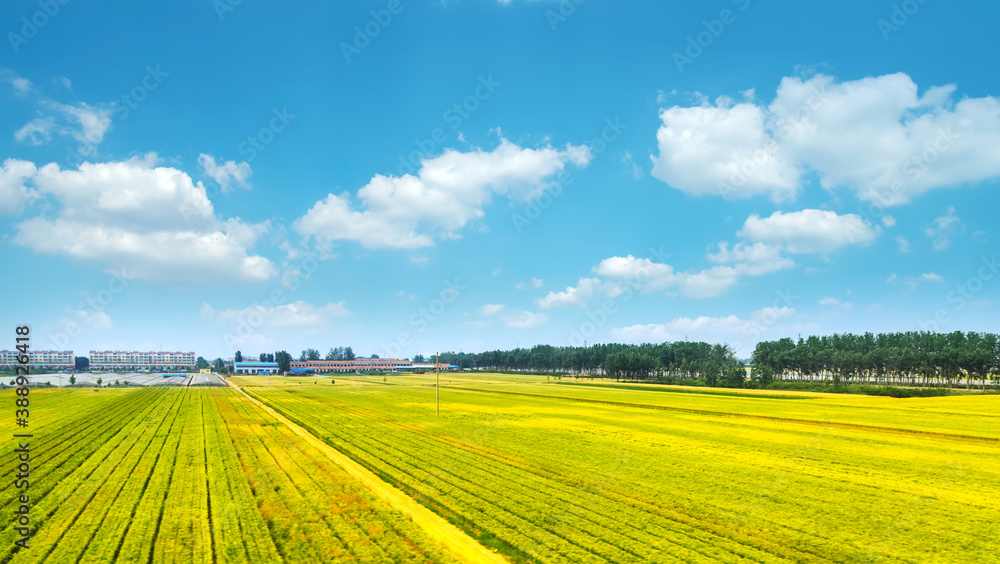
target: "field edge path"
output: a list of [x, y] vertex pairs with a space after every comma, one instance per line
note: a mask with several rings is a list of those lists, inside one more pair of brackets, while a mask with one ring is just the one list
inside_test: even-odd
[[429, 536], [443, 545], [462, 561], [474, 563], [507, 564], [507, 560], [500, 555], [489, 550], [457, 527], [393, 486], [389, 484], [349, 457], [338, 451], [308, 431], [262, 402], [251, 396], [235, 383], [227, 379], [229, 386], [294, 432], [320, 451], [349, 474], [360, 481], [365, 487], [395, 509], [405, 514]]

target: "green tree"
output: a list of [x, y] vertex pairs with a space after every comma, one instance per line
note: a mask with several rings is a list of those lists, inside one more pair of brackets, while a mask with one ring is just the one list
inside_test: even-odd
[[243, 358], [241, 353], [238, 349], [235, 353], [234, 360], [236, 362], [242, 362]]
[[69, 379], [69, 384], [72, 385], [70, 386], [75, 385], [76, 381], [75, 375], [71, 375]]
[[290, 369], [290, 364], [292, 360], [292, 356], [288, 353], [283, 350], [275, 353], [275, 362], [277, 362], [279, 372], [283, 373], [287, 373]]
[[89, 357], [76, 356], [78, 357], [74, 357], [74, 369], [78, 371], [84, 371], [89, 369]]
[[209, 368], [210, 366], [206, 359], [200, 356], [198, 356], [196, 362], [196, 368], [200, 370], [201, 369]]

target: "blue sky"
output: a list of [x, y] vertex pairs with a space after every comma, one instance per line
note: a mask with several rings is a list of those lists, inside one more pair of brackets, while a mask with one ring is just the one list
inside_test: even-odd
[[0, 7], [0, 105], [0, 246], [8, 271], [1, 281], [9, 323], [31, 323], [37, 348], [194, 350], [205, 357], [350, 345], [360, 354], [398, 355], [550, 344], [695, 339], [729, 343], [747, 356], [757, 340], [810, 334], [907, 330], [996, 330], [1000, 280], [996, 264], [1000, 166], [1000, 83], [995, 72], [997, 4], [969, 1], [796, 3], [746, 0], [671, 4], [652, 2], [493, 1], [316, 3], [295, 9], [272, 4], [205, 0], [119, 6], [13, 0]]

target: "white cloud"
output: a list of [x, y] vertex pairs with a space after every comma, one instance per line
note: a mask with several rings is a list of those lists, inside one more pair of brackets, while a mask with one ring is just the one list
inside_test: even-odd
[[19, 223], [14, 242], [39, 252], [59, 254], [125, 271], [140, 278], [178, 284], [196, 284], [220, 280], [235, 281], [263, 281], [275, 275], [275, 268], [267, 258], [247, 253], [260, 235], [269, 228], [268, 223], [251, 225], [237, 218], [219, 221], [201, 183], [194, 183], [186, 173], [173, 168], [156, 166], [156, 154], [121, 162], [84, 163], [76, 169], [61, 170], [55, 163], [39, 168], [33, 178], [39, 194], [53, 197], [61, 206], [55, 218], [35, 217]]
[[603, 286], [602, 280], [595, 278], [582, 278], [578, 281], [577, 286], [569, 286], [563, 291], [559, 292], [551, 291], [545, 296], [536, 300], [537, 305], [543, 309], [549, 309], [558, 307], [575, 306], [584, 307], [587, 302], [600, 293]]
[[895, 226], [897, 222], [893, 216], [887, 214], [882, 217], [882, 222], [884, 226], [890, 228]]
[[8, 82], [12, 85], [15, 95], [22, 98], [26, 98], [30, 94], [33, 89], [33, 85], [30, 80], [20, 76], [7, 69], [0, 69], [0, 77]]
[[34, 174], [36, 170], [34, 163], [20, 160], [8, 159], [0, 167], [0, 213], [11, 214], [19, 214], [26, 204], [30, 203], [36, 196], [35, 192], [26, 187], [26, 183]]
[[902, 235], [898, 235], [895, 239], [897, 244], [898, 251], [901, 253], [909, 253], [911, 248], [908, 240]]
[[70, 79], [64, 75], [59, 74], [52, 79], [54, 83], [71, 92], [73, 91], [73, 87], [72, 83]]
[[550, 318], [546, 315], [541, 313], [536, 313], [525, 310], [515, 310], [504, 313], [500, 317], [501, 320], [507, 327], [521, 329], [533, 328], [543, 324]]
[[599, 278], [582, 278], [576, 287], [568, 287], [564, 292], [552, 292], [538, 301], [539, 307], [548, 308], [575, 305], [582, 306], [599, 295], [614, 298], [632, 289], [645, 293], [665, 291], [669, 294], [676, 293], [686, 297], [702, 299], [719, 296], [740, 282], [743, 278], [760, 276], [784, 269], [792, 268], [795, 262], [781, 255], [781, 247], [758, 243], [749, 245], [741, 242], [731, 247], [726, 243], [719, 243], [715, 253], [708, 253], [707, 258], [718, 265], [699, 271], [677, 271], [671, 265], [629, 255], [611, 257], [603, 260], [596, 266], [592, 268], [592, 272], [608, 280], [603, 281]]
[[480, 314], [484, 316], [492, 316], [497, 314], [504, 310], [505, 306], [501, 304], [486, 304], [480, 308]]
[[530, 286], [530, 287], [535, 288], [540, 288], [544, 285], [544, 281], [538, 278], [532, 277], [531, 281], [527, 282], [521, 281], [515, 285], [515, 289], [521, 290], [526, 289]]
[[237, 163], [233, 160], [217, 163], [215, 157], [209, 154], [201, 153], [198, 158], [198, 164], [204, 175], [214, 180], [220, 187], [224, 193], [232, 190], [233, 186], [236, 186], [245, 188], [249, 187], [248, 180], [252, 172], [250, 165], [245, 161]]
[[598, 275], [616, 280], [628, 280], [643, 281], [646, 287], [653, 286], [652, 292], [661, 284], [665, 287], [673, 279], [674, 273], [673, 267], [669, 265], [655, 262], [649, 259], [636, 257], [629, 255], [624, 257], [616, 256], [603, 260], [591, 270]]
[[48, 143], [52, 137], [52, 132], [56, 126], [55, 120], [50, 116], [45, 116], [34, 119], [23, 126], [14, 133], [15, 140], [19, 142], [26, 142], [31, 145], [42, 145]]
[[50, 106], [60, 112], [78, 126], [76, 128], [66, 127], [62, 132], [89, 146], [99, 145], [103, 140], [105, 134], [111, 125], [112, 110], [108, 108], [96, 108], [81, 102], [75, 105], [71, 105], [54, 102], [49, 102]]
[[872, 225], [867, 221], [854, 214], [839, 215], [835, 212], [815, 209], [806, 209], [801, 211], [785, 213], [779, 211], [766, 218], [760, 218], [756, 213], [747, 219], [740, 234], [750, 240], [762, 242], [782, 244], [787, 252], [794, 253], [829, 253], [850, 245], [866, 245], [875, 239], [880, 232], [880, 228]]
[[746, 244], [742, 242], [736, 243], [730, 250], [726, 242], [717, 244], [718, 252], [714, 254], [708, 254], [707, 259], [717, 263], [736, 263], [741, 274], [745, 274], [749, 276], [758, 276], [793, 267], [794, 263], [791, 259], [781, 256], [782, 246], [763, 243]]
[[956, 210], [953, 206], [949, 206], [945, 211], [944, 215], [935, 218], [931, 226], [927, 227], [924, 231], [927, 237], [932, 238], [932, 247], [934, 251], [944, 251], [950, 246], [952, 236], [963, 231], [965, 227], [960, 217], [957, 216]]
[[643, 293], [667, 291], [668, 295], [679, 294], [685, 297], [704, 299], [719, 296], [748, 277], [755, 277], [794, 267], [795, 263], [783, 253], [829, 253], [847, 245], [866, 245], [876, 238], [881, 229], [853, 214], [839, 215], [831, 211], [809, 209], [790, 213], [776, 212], [766, 219], [751, 214], [739, 235], [748, 240], [735, 243], [722, 242], [707, 253], [706, 258], [717, 265], [701, 270], [678, 271], [671, 265], [629, 255], [606, 258], [591, 270], [601, 278], [582, 278], [576, 287], [569, 287], [563, 292], [551, 292], [537, 302], [540, 307], [548, 308], [572, 305], [582, 306], [599, 295], [614, 298], [631, 288]]
[[625, 164], [628, 172], [635, 180], [639, 180], [643, 177], [643, 172], [641, 168], [634, 160], [630, 152], [626, 151], [623, 156], [621, 162]]
[[296, 328], [301, 329], [329, 327], [338, 319], [349, 317], [353, 315], [345, 306], [343, 301], [329, 303], [319, 307], [304, 301], [300, 300], [292, 303], [280, 305], [253, 305], [245, 308], [217, 311], [205, 302], [201, 309], [202, 316], [227, 327], [236, 327], [243, 323], [248, 323], [251, 327]]
[[853, 305], [849, 302], [842, 302], [836, 298], [830, 297], [819, 300], [819, 305], [832, 308], [847, 310], [853, 309]]
[[100, 311], [93, 311], [91, 312], [84, 310], [71, 311], [68, 319], [73, 321], [79, 326], [85, 327], [96, 330], [107, 330], [115, 327], [110, 317], [106, 312]]
[[478, 149], [463, 153], [448, 148], [441, 156], [422, 160], [418, 176], [406, 175], [402, 177], [375, 175], [369, 183], [357, 192], [358, 207], [349, 193], [331, 194], [317, 203], [293, 224], [296, 230], [321, 242], [353, 240], [368, 248], [412, 249], [434, 245], [435, 238], [459, 237], [458, 232], [470, 222], [484, 216], [483, 208], [495, 194], [527, 200], [537, 197], [553, 182], [552, 178], [570, 164], [585, 166], [591, 157], [588, 147], [567, 145], [562, 151], [548, 146], [537, 149], [523, 148], [502, 138], [500, 146], [489, 152]]
[[780, 328], [779, 321], [794, 317], [796, 313], [795, 308], [785, 307], [769, 307], [753, 312], [748, 319], [743, 319], [736, 315], [721, 317], [700, 316], [695, 318], [680, 317], [666, 323], [640, 324], [610, 330], [610, 336], [617, 341], [629, 343], [656, 343], [682, 341], [686, 339], [693, 341], [703, 341], [711, 343], [727, 343], [735, 347], [738, 355], [749, 356], [757, 339]]
[[[547, 315], [540, 313], [536, 313], [525, 310], [512, 310], [501, 304], [486, 304], [481, 307], [479, 311], [480, 315], [487, 317], [499, 316], [499, 318], [507, 327], [520, 329], [536, 327], [543, 324], [549, 319]], [[464, 325], [477, 326], [484, 326], [489, 323], [470, 321]]]
[[766, 110], [750, 102], [732, 105], [723, 101], [724, 105], [717, 106], [673, 107], [659, 112], [663, 123], [656, 135], [660, 153], [651, 157], [653, 164], [652, 175], [676, 189], [695, 195], [720, 195], [727, 198], [769, 193], [774, 201], [793, 200], [799, 187], [799, 172], [782, 154], [781, 146], [774, 143], [771, 136], [765, 129]]
[[491, 275], [494, 276], [496, 276], [500, 274], [501, 273], [501, 269], [500, 268], [496, 268], [492, 271]]
[[915, 290], [922, 282], [939, 283], [943, 281], [942, 277], [932, 272], [928, 272], [917, 276], [911, 276], [904, 279], [900, 279], [897, 274], [893, 274], [886, 279], [886, 283], [893, 284], [897, 282], [901, 282], [912, 290]]
[[429, 257], [423, 256], [414, 256], [409, 258], [409, 263], [419, 266], [426, 266], [430, 264], [431, 260]]
[[717, 194], [730, 199], [768, 193], [775, 202], [793, 199], [801, 189], [803, 175], [814, 171], [824, 188], [846, 187], [855, 190], [861, 198], [889, 206], [904, 203], [929, 190], [979, 182], [1000, 176], [1000, 159], [995, 148], [1000, 146], [1000, 100], [994, 97], [953, 99], [955, 85], [931, 87], [920, 96], [916, 85], [907, 74], [900, 73], [838, 83], [833, 77], [819, 74], [807, 79], [796, 77], [783, 78], [770, 105], [752, 101], [736, 104], [723, 96], [712, 106], [705, 100], [695, 107], [677, 107], [661, 110], [662, 125], [657, 133], [659, 155], [653, 155], [653, 175], [676, 189], [693, 194]]

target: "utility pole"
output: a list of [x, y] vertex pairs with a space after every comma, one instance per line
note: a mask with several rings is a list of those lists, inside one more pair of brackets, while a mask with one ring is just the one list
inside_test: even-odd
[[439, 353], [435, 357], [436, 378], [436, 382], [435, 386], [436, 390], [436, 414], [439, 418], [440, 414], [440, 396], [439, 375], [440, 371], [439, 360]]

